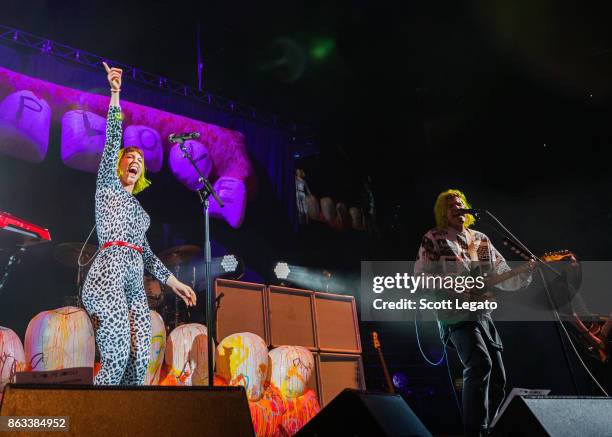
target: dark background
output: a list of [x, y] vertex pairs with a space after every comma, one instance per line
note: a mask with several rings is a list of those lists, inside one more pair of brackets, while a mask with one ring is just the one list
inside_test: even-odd
[[[281, 218], [270, 221], [272, 204], [261, 201], [249, 206], [245, 226], [237, 232], [215, 222], [212, 230], [226, 250], [247, 254], [264, 280], [270, 280], [270, 267], [280, 257], [301, 265], [358, 273], [360, 259], [413, 259], [423, 233], [433, 225], [432, 207], [437, 193], [452, 186], [465, 190], [472, 205], [492, 211], [536, 252], [568, 248], [585, 260], [610, 259], [611, 193], [607, 150], [611, 142], [612, 36], [609, 24], [610, 8], [604, 2], [572, 3], [540, 0], [503, 4], [499, 2], [379, 2], [364, 0], [340, 2], [210, 2], [24, 1], [3, 1], [1, 23], [196, 86], [196, 27], [200, 22], [204, 89], [246, 103], [308, 127], [304, 142], [314, 141], [320, 152], [296, 159], [296, 165], [305, 169], [312, 192], [354, 205], [360, 204], [362, 179], [372, 176], [381, 237], [369, 240], [364, 233], [333, 232], [319, 226], [295, 233]], [[459, 422], [445, 366], [428, 367], [417, 352], [413, 324], [392, 323], [381, 325], [361, 324], [368, 388], [382, 388], [382, 372], [367, 337], [372, 326], [379, 329], [390, 372], [404, 371], [412, 385], [411, 404], [433, 430], [456, 430]], [[501, 324], [509, 386], [553, 388], [555, 394], [575, 394], [553, 325]], [[71, 285], [72, 273], [54, 264], [51, 278], [41, 290], [8, 285], [0, 309], [1, 322], [23, 335], [29, 317], [58, 303]], [[197, 244], [201, 237], [155, 197], [182, 188], [167, 175], [159, 175], [158, 191], [144, 192], [141, 201], [159, 227], [152, 227], [154, 247], [158, 250], [180, 241]], [[35, 192], [47, 183], [26, 176], [32, 167], [14, 160], [2, 170], [3, 209], [28, 217], [43, 215]], [[76, 191], [50, 206], [71, 215], [74, 202], [92, 203], [88, 197], [94, 183], [87, 176], [59, 175], [60, 162], [45, 165], [45, 180], [76, 177]], [[47, 223], [61, 231], [57, 242], [83, 240], [90, 225], [63, 229], [61, 223]], [[425, 349], [433, 355], [440, 354], [434, 325], [423, 326]], [[572, 361], [580, 394], [596, 394], [581, 369]], [[451, 351], [452, 378], [460, 378], [460, 367]], [[37, 254], [40, 263], [53, 263], [47, 249]], [[183, 208], [193, 200], [185, 193], [176, 195]], [[93, 211], [83, 210], [80, 222], [92, 222]], [[22, 263], [15, 277], [32, 272]], [[160, 226], [171, 222], [169, 236]], [[328, 48], [321, 60], [313, 54]], [[603, 370], [590, 361], [597, 373]]]

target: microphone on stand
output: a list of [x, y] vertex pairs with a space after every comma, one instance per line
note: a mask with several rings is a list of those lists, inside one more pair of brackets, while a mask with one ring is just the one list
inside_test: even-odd
[[170, 134], [168, 137], [168, 141], [172, 143], [178, 143], [183, 142], [187, 140], [195, 139], [200, 137], [200, 134], [197, 132], [187, 132], [189, 133], [175, 134]]
[[461, 215], [470, 214], [476, 216], [485, 212], [485, 210], [481, 209], [458, 209], [458, 213]]

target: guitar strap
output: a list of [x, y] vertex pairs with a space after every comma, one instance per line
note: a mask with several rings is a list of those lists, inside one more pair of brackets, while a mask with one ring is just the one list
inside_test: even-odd
[[476, 241], [473, 231], [472, 231], [468, 229], [467, 231], [468, 237], [468, 246], [467, 250], [470, 261], [474, 262], [478, 262], [479, 261], [478, 254], [478, 249], [475, 239]]
[[477, 240], [476, 237], [475, 232], [469, 229], [468, 230], [467, 234], [468, 236], [468, 242], [467, 253], [470, 263], [470, 271], [472, 274], [476, 274], [480, 275], [484, 272], [490, 270], [490, 267], [485, 259], [481, 259], [479, 254], [482, 249], [488, 249], [480, 246], [485, 245], [488, 243], [482, 240]]

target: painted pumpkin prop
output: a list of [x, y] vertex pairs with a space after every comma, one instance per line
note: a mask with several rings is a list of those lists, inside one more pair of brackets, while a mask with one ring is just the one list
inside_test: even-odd
[[88, 314], [82, 309], [76, 307], [69, 306], [41, 312], [32, 319], [28, 325], [25, 337], [25, 353], [28, 370], [37, 371], [55, 370], [74, 367], [94, 367], [95, 345], [94, 330]]
[[174, 377], [178, 385], [208, 385], [207, 329], [205, 325], [194, 323], [177, 326], [170, 334], [167, 340], [165, 355], [165, 362], [167, 366], [168, 377]]
[[245, 387], [249, 401], [255, 402], [262, 398], [263, 394], [264, 384], [268, 378], [269, 370], [269, 359], [267, 346], [264, 340], [256, 334], [250, 333], [237, 333], [229, 336], [221, 341], [217, 348], [216, 373], [228, 381], [229, 386], [237, 386], [241, 385]]
[[303, 395], [306, 389], [307, 384], [311, 376], [315, 364], [313, 354], [306, 348], [299, 346], [280, 346], [270, 351], [269, 354], [271, 361], [271, 381], [280, 391], [283, 398], [288, 399], [296, 398]]

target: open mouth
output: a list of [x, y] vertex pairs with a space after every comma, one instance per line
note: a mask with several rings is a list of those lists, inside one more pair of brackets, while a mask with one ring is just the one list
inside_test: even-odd
[[130, 166], [128, 169], [128, 173], [135, 175], [138, 175], [138, 166], [134, 165], [135, 166]]

